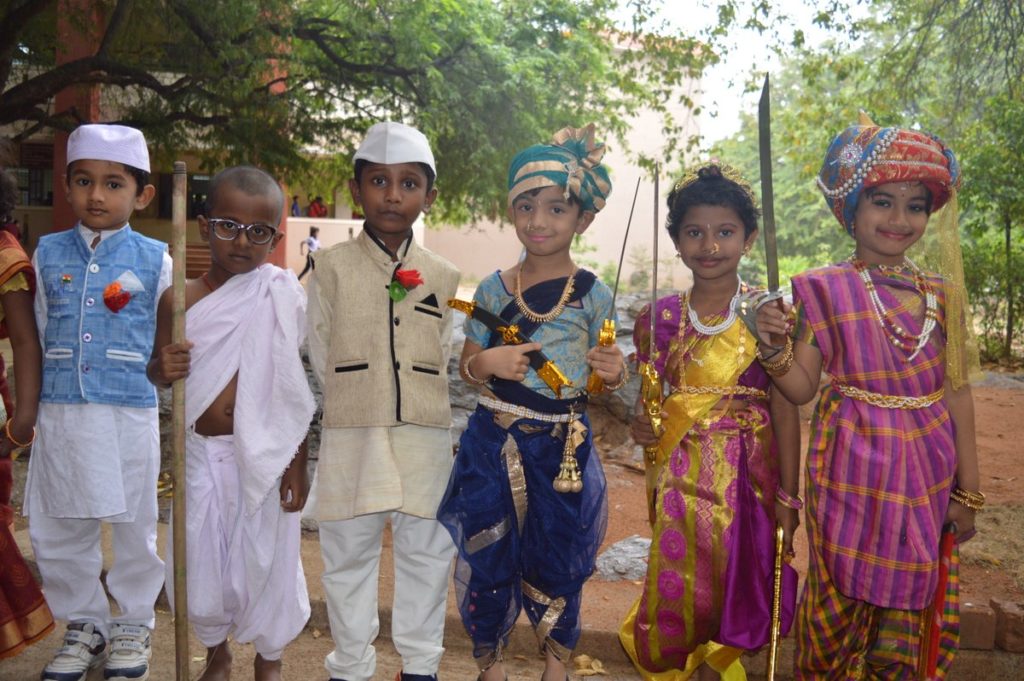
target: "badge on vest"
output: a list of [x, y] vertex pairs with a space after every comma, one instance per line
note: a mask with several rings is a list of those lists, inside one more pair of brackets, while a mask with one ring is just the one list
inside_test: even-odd
[[104, 304], [115, 314], [128, 305], [134, 294], [145, 291], [145, 287], [135, 274], [130, 271], [125, 271], [114, 281], [105, 287], [103, 294]]

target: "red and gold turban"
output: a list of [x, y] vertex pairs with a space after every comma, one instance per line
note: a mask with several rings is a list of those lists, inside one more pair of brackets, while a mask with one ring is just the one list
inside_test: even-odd
[[934, 212], [944, 206], [960, 181], [959, 166], [952, 151], [937, 137], [918, 131], [893, 127], [879, 127], [864, 116], [861, 124], [848, 127], [835, 138], [828, 149], [817, 182], [836, 218], [851, 234], [856, 205], [865, 188], [893, 182], [920, 182], [928, 188], [932, 198], [930, 209]]

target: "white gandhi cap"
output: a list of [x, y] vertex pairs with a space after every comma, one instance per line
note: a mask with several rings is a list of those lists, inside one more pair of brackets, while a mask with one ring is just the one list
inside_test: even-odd
[[67, 163], [85, 159], [118, 162], [150, 173], [150, 164], [149, 155], [145, 139], [141, 131], [127, 126], [108, 124], [85, 124], [75, 129], [69, 137], [67, 148]]
[[368, 130], [366, 136], [353, 158], [354, 161], [363, 160], [379, 164], [424, 163], [436, 174], [434, 158], [427, 138], [417, 129], [400, 123], [388, 121], [375, 124]]

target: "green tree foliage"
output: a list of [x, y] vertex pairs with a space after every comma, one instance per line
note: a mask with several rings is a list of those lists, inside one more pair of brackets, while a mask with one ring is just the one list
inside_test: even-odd
[[51, 105], [55, 93], [72, 84], [101, 84], [117, 119], [144, 128], [165, 160], [182, 149], [199, 147], [209, 168], [231, 162], [255, 162], [302, 181], [311, 190], [326, 195], [350, 175], [350, 156], [369, 124], [389, 117], [418, 125], [434, 141], [442, 190], [438, 214], [450, 221], [500, 214], [507, 161], [518, 148], [544, 139], [564, 125], [596, 121], [612, 143], [625, 134], [630, 114], [644, 108], [661, 112], [666, 152], [689, 144], [668, 107], [681, 97], [678, 85], [715, 56], [694, 38], [660, 36], [650, 31], [649, 3], [634, 3], [633, 30], [620, 31], [610, 17], [618, 4], [612, 0], [289, 0], [163, 0], [111, 0], [101, 4], [104, 23], [96, 53], [56, 66], [58, 11], [71, 26], [88, 27], [87, 18], [73, 14], [59, 0], [11, 0], [0, 9], [0, 125], [14, 126], [19, 139], [45, 128], [69, 130], [79, 123], [74, 111], [54, 111]]
[[986, 98], [981, 117], [970, 126], [965, 135], [966, 143], [961, 157], [965, 175], [969, 180], [963, 193], [963, 204], [966, 209], [964, 223], [974, 237], [965, 249], [969, 264], [965, 269], [976, 307], [980, 308], [983, 330], [990, 341], [983, 347], [989, 356], [1010, 360], [1015, 340], [1024, 330], [1024, 271], [1017, 265], [1024, 261], [1024, 92], [1018, 91]]

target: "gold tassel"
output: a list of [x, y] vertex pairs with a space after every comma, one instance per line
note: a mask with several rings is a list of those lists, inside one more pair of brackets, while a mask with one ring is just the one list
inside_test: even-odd
[[560, 471], [553, 482], [553, 488], [560, 493], [577, 493], [583, 490], [583, 483], [575, 453], [576, 449], [585, 441], [586, 427], [576, 418], [575, 411], [570, 411], [571, 420], [567, 425]]

